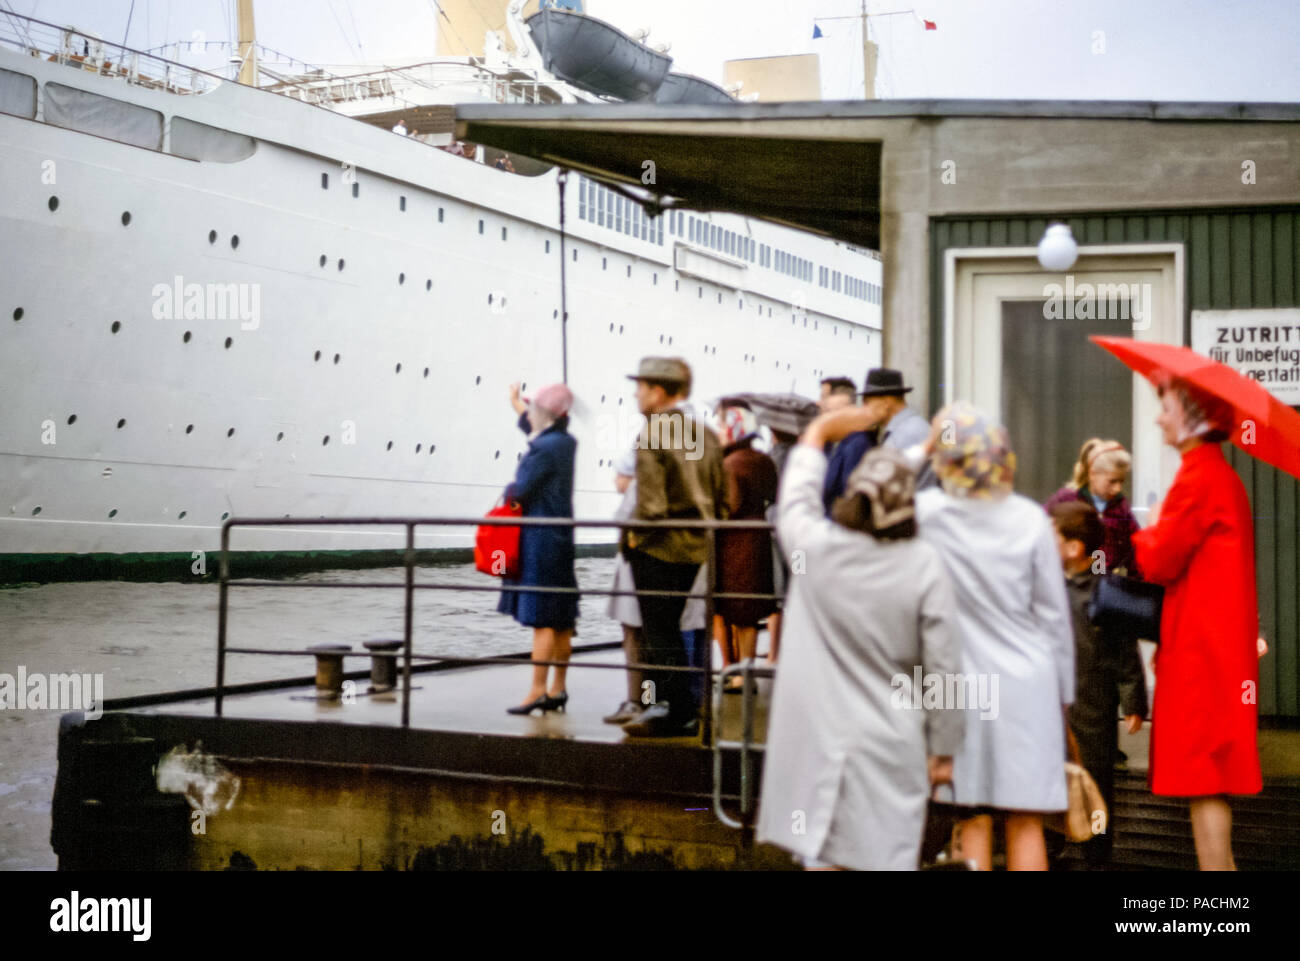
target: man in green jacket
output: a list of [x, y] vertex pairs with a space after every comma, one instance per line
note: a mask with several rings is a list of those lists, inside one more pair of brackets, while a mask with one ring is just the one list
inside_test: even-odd
[[[636, 471], [637, 501], [632, 518], [648, 520], [722, 520], [726, 513], [726, 482], [719, 439], [707, 425], [696, 419], [685, 405], [691, 386], [691, 370], [681, 358], [645, 357], [630, 378], [635, 381], [638, 406], [646, 421], [637, 444]], [[697, 529], [628, 529], [621, 544], [638, 590], [690, 592], [701, 564], [709, 562], [708, 532]], [[654, 694], [645, 710], [622, 726], [625, 733], [647, 736], [677, 736], [694, 734], [698, 709], [686, 671], [648, 672]], [[639, 601], [647, 661], [664, 666], [689, 666], [680, 624], [686, 597], [640, 597]]]

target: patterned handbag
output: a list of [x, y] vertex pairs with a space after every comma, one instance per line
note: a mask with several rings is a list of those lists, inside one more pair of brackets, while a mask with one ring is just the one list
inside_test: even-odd
[[[476, 569], [483, 573], [509, 579], [518, 579], [520, 565], [520, 546], [521, 528], [517, 526], [501, 525], [479, 525], [476, 533], [474, 553]], [[522, 516], [522, 506], [514, 500], [503, 503], [503, 497], [485, 516], [489, 518]]]
[[1164, 587], [1115, 574], [1108, 573], [1098, 577], [1086, 609], [1088, 620], [1102, 629], [1119, 636], [1150, 640], [1159, 644]]

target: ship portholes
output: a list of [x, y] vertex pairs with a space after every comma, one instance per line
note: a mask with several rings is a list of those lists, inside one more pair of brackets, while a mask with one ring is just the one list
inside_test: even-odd
[[627, 278], [631, 278], [632, 274], [632, 269], [630, 264], [626, 266], [626, 274]]
[[330, 439], [328, 435], [324, 435], [322, 441], [322, 446], [328, 445]]
[[186, 427], [185, 432], [187, 435], [192, 433], [194, 428], [194, 424], [188, 424]]
[[178, 519], [184, 519], [187, 515], [188, 512], [185, 510], [183, 510], [178, 513]]
[[236, 249], [239, 245], [239, 239], [238, 235], [232, 235], [230, 241], [230, 245], [232, 249]]
[[399, 210], [405, 213], [406, 209], [406, 197], [403, 195], [399, 197]]
[[437, 221], [440, 223], [444, 222], [444, 208], [440, 207], [438, 209]]
[[208, 236], [208, 240], [210, 244], [215, 244], [217, 239], [218, 235], [216, 230], [210, 230]]
[[405, 280], [405, 276], [404, 272], [399, 273], [398, 280], [399, 285], [403, 285]]
[[424, 378], [428, 378], [430, 371], [431, 370], [427, 367], [426, 366], [423, 370], [423, 376]]
[[717, 303], [720, 304], [722, 303], [722, 293], [719, 291], [717, 294]]
[[432, 280], [427, 278], [426, 283], [426, 288], [425, 286], [426, 291], [431, 291], [432, 287]]
[[657, 285], [657, 272], [653, 273], [652, 274], [652, 285]]
[[14, 309], [12, 316], [13, 322], [20, 322], [24, 314], [24, 309], [20, 307]]
[[284, 432], [278, 432], [276, 438], [276, 442], [281, 442], [284, 437]]
[[430, 454], [434, 453], [436, 450], [436, 444], [431, 444], [429, 450]]
[[545, 253], [549, 254], [551, 250], [551, 242], [548, 238], [545, 242]]
[[221, 516], [221, 520], [223, 521], [227, 520], [230, 516], [229, 512], [223, 512]]
[[233, 343], [233, 337], [227, 337], [224, 342], [225, 349], [229, 349]]
[[322, 172], [321, 177], [321, 185], [322, 189], [328, 189], [329, 183], [329, 174], [326, 172]]
[[395, 365], [395, 373], [396, 373], [400, 374], [402, 366], [400, 362]]
[[499, 459], [500, 454], [500, 450], [497, 450], [494, 454], [494, 460]]
[[422, 448], [422, 444], [417, 443], [416, 448], [415, 446], [415, 451], [417, 454], [421, 452]]
[[481, 382], [481, 375], [476, 375], [475, 382], [476, 386], [480, 384]]
[[322, 269], [326, 266], [328, 258], [325, 254], [322, 254], [319, 259], [319, 265]]
[[574, 263], [578, 258], [578, 252], [576, 248], [572, 252], [572, 256], [571, 258]]
[[504, 225], [501, 229], [501, 238], [502, 242], [507, 241], [507, 229]]
[[34, 507], [32, 511], [32, 517], [40, 514], [42, 510], [42, 507], [38, 505], [38, 506]]
[[116, 334], [121, 328], [121, 321], [114, 321], [111, 325], [110, 329], [112, 334]]
[[478, 222], [478, 232], [480, 235], [484, 234], [485, 226], [484, 222], [481, 218]]
[[129, 211], [124, 211], [121, 215], [121, 222], [124, 227], [129, 225], [131, 222], [132, 216]]
[[344, 259], [340, 258], [337, 263], [337, 268], [340, 272], [344, 270], [345, 263]]
[[48, 203], [48, 207], [51, 212], [55, 212], [59, 205], [59, 198], [53, 195], [49, 197]]
[[66, 423], [70, 426], [76, 423], [77, 418], [77, 414], [72, 414], [68, 416]]
[[603, 257], [602, 258], [602, 270], [606, 270], [607, 268], [607, 258]]
[[338, 365], [340, 361], [340, 354], [336, 353], [333, 357], [333, 364]]
[[679, 293], [680, 287], [680, 280], [674, 280], [674, 291]]
[[392, 440], [388, 441], [386, 446], [386, 450], [391, 451], [393, 446]]
[[189, 343], [192, 337], [192, 332], [187, 330], [183, 334], [183, 338], [182, 336], [183, 343]]
[[700, 287], [697, 287], [697, 298], [702, 299], [703, 290], [701, 285]]
[[230, 427], [227, 432], [227, 438], [233, 437], [235, 433], [235, 427]]
[[113, 518], [117, 515], [118, 511], [115, 507], [114, 509], [110, 509], [108, 513], [108, 518]]
[[359, 198], [359, 182], [352, 182], [352, 198]]
[[126, 424], [126, 420], [123, 418], [118, 420], [116, 425], [117, 429], [122, 429]]
[[618, 331], [621, 335], [624, 331], [624, 326], [620, 323], [618, 330]]
[[615, 325], [611, 322], [609, 326], [609, 331], [612, 332], [614, 331], [614, 327]]

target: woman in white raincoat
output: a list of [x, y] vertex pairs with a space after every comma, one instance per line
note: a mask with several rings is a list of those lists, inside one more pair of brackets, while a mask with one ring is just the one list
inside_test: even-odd
[[913, 473], [895, 450], [873, 449], [852, 473], [828, 520], [820, 496], [826, 469], [825, 443], [860, 428], [861, 408], [849, 408], [814, 419], [788, 457], [778, 502], [777, 529], [781, 548], [791, 566], [780, 663], [776, 675], [765, 756], [757, 838], [794, 852], [807, 867], [910, 870], [917, 869], [930, 785], [950, 780], [951, 755], [961, 741], [961, 712], [921, 708], [921, 691], [913, 692], [914, 674], [947, 675], [959, 670], [960, 656], [951, 624], [953, 601], [938, 552], [914, 536]]

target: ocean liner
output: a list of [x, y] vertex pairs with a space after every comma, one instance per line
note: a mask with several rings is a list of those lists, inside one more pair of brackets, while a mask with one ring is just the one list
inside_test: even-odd
[[[112, 577], [130, 563], [176, 562], [215, 548], [227, 517], [478, 516], [495, 501], [527, 445], [507, 404], [507, 384], [521, 380], [525, 392], [566, 375], [577, 398], [572, 429], [579, 441], [575, 506], [578, 517], [609, 516], [618, 501], [609, 477], [613, 459], [637, 432], [637, 418], [626, 374], [643, 354], [678, 354], [694, 366], [696, 403], [740, 390], [815, 392], [823, 375], [860, 375], [881, 357], [879, 254], [742, 216], [646, 207], [629, 189], [527, 162], [449, 143], [445, 134], [416, 129], [444, 103], [476, 97], [527, 102], [616, 99], [549, 73], [514, 2], [508, 11], [515, 52], [488, 36], [490, 56], [426, 65], [452, 79], [400, 85], [419, 71], [339, 80], [318, 70], [268, 76], [247, 68], [256, 46], [241, 43], [240, 82], [158, 55], [118, 47], [86, 32], [7, 14], [0, 21], [0, 447], [0, 582], [42, 577], [77, 559], [109, 558]], [[304, 527], [240, 531], [232, 547], [270, 558], [297, 551], [331, 558], [403, 547], [401, 529]], [[419, 533], [421, 550], [465, 546], [469, 531], [444, 528]], [[586, 17], [572, 0], [543, 11], [550, 16]]]

